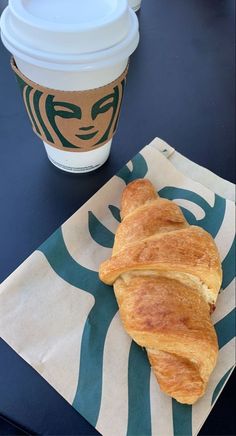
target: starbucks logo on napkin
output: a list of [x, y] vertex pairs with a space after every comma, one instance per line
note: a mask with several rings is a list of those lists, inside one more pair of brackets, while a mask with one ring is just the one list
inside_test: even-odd
[[[131, 436], [136, 435], [163, 436], [196, 436], [229, 377], [235, 364], [235, 205], [233, 201], [226, 199], [180, 172], [153, 144], [145, 147], [78, 211], [56, 231], [1, 285], [0, 298], [0, 336], [40, 374], [81, 414], [104, 436]], [[161, 392], [152, 373], [145, 351], [131, 340], [125, 332], [121, 323], [116, 300], [112, 289], [100, 281], [97, 272], [100, 263], [111, 253], [115, 231], [120, 221], [120, 195], [125, 185], [135, 179], [147, 177], [152, 180], [161, 197], [175, 201], [181, 208], [188, 222], [209, 231], [219, 247], [224, 277], [216, 309], [212, 316], [219, 343], [219, 356], [205, 395], [193, 406], [180, 404]], [[196, 164], [190, 163], [192, 172]]]

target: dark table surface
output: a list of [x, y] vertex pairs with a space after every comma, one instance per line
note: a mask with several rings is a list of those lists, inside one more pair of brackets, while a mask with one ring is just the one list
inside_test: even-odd
[[[0, 238], [1, 243], [0, 282], [4, 279], [49, 236], [52, 232], [68, 218], [125, 164], [135, 154], [156, 136], [161, 137], [190, 159], [206, 167], [227, 180], [234, 181], [234, 115], [234, 0], [144, 0], [139, 15], [141, 39], [138, 49], [132, 57], [119, 127], [113, 143], [111, 156], [105, 165], [93, 173], [81, 175], [72, 175], [61, 172], [50, 164], [40, 141], [32, 132], [17, 85], [9, 66], [9, 54], [0, 43]], [[0, 434], [43, 434], [90, 435], [98, 433], [68, 404], [27, 364], [5, 343], [5, 342], [0, 339], [0, 420]], [[208, 419], [201, 430], [199, 435], [236, 435], [236, 430], [233, 415], [235, 376], [232, 376]], [[6, 5], [6, 1], [0, 0], [0, 13]]]

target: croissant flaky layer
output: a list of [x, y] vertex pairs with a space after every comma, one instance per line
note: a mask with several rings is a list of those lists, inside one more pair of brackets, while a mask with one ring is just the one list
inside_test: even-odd
[[100, 273], [101, 280], [108, 284], [113, 284], [120, 275], [128, 271], [146, 271], [151, 270], [157, 273], [174, 272], [186, 274], [195, 277], [198, 283], [204, 283], [209, 292], [209, 302], [215, 303], [221, 281], [221, 271], [219, 267], [219, 260], [217, 251], [213, 239], [207, 232], [200, 228], [195, 226], [189, 226], [188, 228], [166, 232], [158, 233], [153, 236], [134, 243], [127, 245], [109, 260], [103, 263]]
[[101, 264], [99, 274], [101, 280], [108, 284], [113, 284], [120, 311], [121, 320], [128, 334], [141, 346], [146, 348], [150, 363], [161, 388], [164, 392], [182, 403], [192, 404], [204, 394], [209, 377], [215, 366], [218, 352], [217, 337], [210, 318], [210, 306], [215, 304], [221, 283], [222, 275], [218, 251], [212, 237], [202, 229], [187, 223], [180, 209], [174, 202], [158, 197], [150, 180], [138, 179], [127, 186], [123, 193], [121, 203], [121, 213], [122, 221], [117, 230], [111, 258]]
[[141, 277], [137, 276], [126, 277], [126, 282], [121, 278], [117, 279], [114, 285], [115, 294], [119, 305], [121, 318], [127, 332], [139, 345], [146, 347], [151, 365], [162, 390], [184, 403], [191, 403], [197, 400], [204, 392], [207, 381], [215, 365], [218, 347], [216, 335], [211, 323], [208, 304], [202, 297], [197, 290], [190, 288], [175, 280], [164, 277], [146, 276]]

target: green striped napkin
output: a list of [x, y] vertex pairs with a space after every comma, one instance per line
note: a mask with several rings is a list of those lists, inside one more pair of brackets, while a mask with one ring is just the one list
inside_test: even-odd
[[[186, 436], [196, 435], [209, 413], [234, 367], [235, 359], [235, 310], [234, 279], [235, 275], [234, 238], [235, 209], [233, 199], [234, 186], [189, 161], [164, 142], [157, 138], [144, 148], [132, 160], [65, 223], [58, 229], [0, 286], [0, 334], [7, 343], [46, 379], [65, 399], [105, 436], [148, 436]], [[212, 317], [218, 336], [220, 351], [217, 365], [210, 380], [206, 394], [193, 407], [180, 404], [161, 393], [152, 373], [145, 351], [134, 343], [124, 331], [120, 321], [117, 304], [112, 289], [99, 281], [97, 272], [100, 262], [110, 256], [115, 230], [120, 220], [119, 207], [120, 194], [127, 183], [139, 177], [146, 177], [150, 179], [161, 196], [173, 200], [180, 205], [189, 223], [201, 226], [213, 236], [220, 251], [224, 275], [223, 282], [216, 309]]]

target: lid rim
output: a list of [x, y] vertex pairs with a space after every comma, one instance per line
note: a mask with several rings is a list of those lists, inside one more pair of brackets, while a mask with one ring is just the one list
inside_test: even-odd
[[[114, 59], [114, 56], [110, 56], [109, 58], [105, 58], [97, 60], [93, 62], [88, 60], [87, 63], [81, 61], [81, 63], [77, 62], [78, 63], [65, 63], [55, 62], [50, 64], [46, 61], [35, 58], [36, 63], [35, 61], [34, 65], [41, 68], [54, 70], [61, 71], [77, 71], [78, 69], [81, 71], [90, 71], [102, 69], [106, 67], [111, 65], [111, 60]], [[129, 54], [123, 52], [117, 53], [115, 57], [116, 62], [112, 62], [112, 64], [116, 64], [122, 61], [132, 55], [138, 45], [139, 39], [138, 34], [135, 41], [134, 39], [132, 49]], [[31, 57], [29, 56], [18, 52], [12, 48], [8, 42], [3, 40], [5, 47], [10, 50], [14, 56], [20, 56], [18, 57], [26, 62], [31, 63]]]
[[[36, 28], [42, 30], [46, 30], [53, 33], [56, 32], [61, 31], [65, 33], [71, 33], [77, 31], [87, 31], [91, 29], [96, 27], [97, 29], [105, 26], [111, 23], [120, 19], [127, 9], [131, 9], [127, 5], [125, 0], [119, 0], [119, 9], [112, 13], [104, 20], [104, 18], [98, 19], [95, 26], [94, 22], [85, 22], [78, 25], [70, 24], [66, 25], [62, 23], [58, 23], [53, 21], [48, 21], [46, 22], [39, 18], [41, 17], [36, 17], [28, 12], [23, 10], [21, 4], [17, 6], [24, 11], [21, 16], [14, 6], [16, 5], [15, 0], [9, 0], [9, 6], [5, 9], [7, 9], [20, 21], [33, 28]], [[30, 16], [34, 18], [34, 24], [32, 24], [32, 20], [30, 20]], [[52, 24], [54, 27], [53, 29]]]
[[[84, 71], [91, 71], [97, 69], [101, 69], [107, 66], [111, 65], [111, 59], [114, 59], [114, 56], [110, 56], [102, 59], [101, 58], [93, 62], [89, 61], [89, 59], [87, 63], [81, 60], [81, 63], [77, 62], [66, 63], [54, 62], [50, 64], [45, 60], [35, 58], [36, 62], [33, 64], [41, 68], [62, 71], [76, 71], [79, 66], [79, 70]], [[135, 50], [138, 44], [139, 39], [138, 36], [134, 42], [133, 40], [133, 46], [132, 50], [129, 55], [126, 51], [126, 53], [117, 53], [115, 57], [116, 61], [114, 64], [118, 63], [123, 60], [127, 58], [128, 59], [132, 54]], [[19, 52], [13, 48], [11, 51], [14, 56], [19, 56], [19, 58], [29, 63], [32, 58], [28, 54], [19, 55]], [[8, 49], [11, 47], [6, 40], [3, 39], [4, 44]]]
[[[53, 54], [50, 52], [44, 52], [39, 50], [31, 49], [30, 47], [24, 46], [19, 41], [15, 42], [8, 33], [5, 24], [5, 16], [7, 13], [7, 7], [2, 14], [0, 23], [1, 27], [1, 35], [3, 43], [7, 46], [8, 50], [15, 54], [23, 54], [24, 57], [30, 59], [34, 59], [42, 65], [50, 62], [51, 65], [55, 65], [55, 69], [63, 63], [64, 65], [82, 65], [87, 63], [91, 66], [96, 64], [109, 62], [109, 59], [116, 57], [123, 58], [130, 56], [137, 47], [139, 39], [138, 24], [138, 20], [135, 13], [130, 14], [130, 22], [131, 20], [130, 30], [126, 37], [113, 46], [101, 50], [79, 54]], [[121, 54], [122, 51], [123, 56]]]

